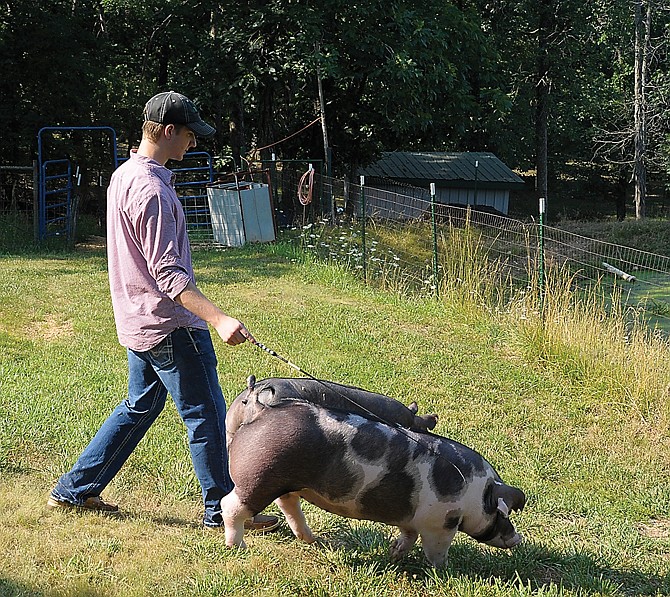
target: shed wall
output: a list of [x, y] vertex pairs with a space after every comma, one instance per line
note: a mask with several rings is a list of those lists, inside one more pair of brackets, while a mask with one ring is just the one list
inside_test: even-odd
[[475, 189], [439, 188], [436, 191], [436, 199], [442, 203], [478, 207], [486, 206], [494, 209], [501, 214], [507, 215], [509, 206], [509, 190], [481, 189], [473, 190]]

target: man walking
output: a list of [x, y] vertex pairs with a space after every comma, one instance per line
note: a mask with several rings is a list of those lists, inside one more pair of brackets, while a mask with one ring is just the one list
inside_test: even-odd
[[[107, 249], [111, 296], [119, 341], [127, 349], [129, 377], [127, 398], [109, 416], [70, 471], [61, 476], [48, 500], [48, 507], [117, 512], [118, 506], [102, 500], [101, 493], [118, 472], [162, 410], [169, 392], [187, 429], [192, 463], [201, 487], [205, 510], [203, 524], [211, 529], [223, 526], [219, 500], [234, 488], [229, 474], [225, 437], [226, 407], [216, 372], [217, 361], [208, 327], [209, 323], [229, 346], [235, 346], [254, 339], [242, 322], [228, 315], [209, 300], [196, 286], [183, 209], [174, 189], [174, 174], [164, 166], [170, 159], [180, 161], [189, 149], [196, 147], [196, 138], [214, 135], [215, 129], [202, 120], [194, 104], [186, 96], [170, 91], [153, 96], [145, 105], [141, 145], [112, 175], [108, 192], [107, 215]], [[247, 523], [247, 528], [267, 531], [278, 527], [278, 517], [258, 515]]]

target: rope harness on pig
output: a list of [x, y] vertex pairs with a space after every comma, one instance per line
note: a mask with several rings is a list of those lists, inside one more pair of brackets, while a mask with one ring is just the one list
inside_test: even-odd
[[372, 419], [376, 419], [389, 426], [394, 428], [407, 438], [414, 442], [435, 456], [448, 463], [456, 469], [465, 483], [467, 483], [466, 478], [458, 466], [440, 454], [430, 446], [423, 442], [418, 438], [411, 435], [398, 423], [390, 422], [378, 414], [371, 411], [350, 397], [339, 391], [335, 388], [326, 384], [321, 380], [312, 375], [265, 345], [257, 341], [251, 341], [255, 346], [286, 364], [303, 375], [317, 382], [322, 385], [327, 389], [336, 393], [342, 398], [370, 416]]

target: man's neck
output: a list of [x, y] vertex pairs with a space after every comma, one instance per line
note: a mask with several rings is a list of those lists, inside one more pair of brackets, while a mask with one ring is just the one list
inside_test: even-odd
[[141, 142], [137, 151], [137, 154], [151, 159], [165, 166], [169, 158], [165, 154], [165, 152], [161, 150], [160, 146], [146, 138], [142, 138]]

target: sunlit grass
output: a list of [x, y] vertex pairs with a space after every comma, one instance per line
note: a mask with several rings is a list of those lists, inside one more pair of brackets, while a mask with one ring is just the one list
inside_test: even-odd
[[[669, 371], [667, 342], [648, 333], [615, 301], [571, 293], [570, 277], [557, 273], [546, 288], [544, 317], [539, 309], [538, 288], [506, 286], [506, 265], [483, 250], [476, 235], [458, 231], [441, 239], [441, 284], [431, 288], [429, 255], [410, 282], [391, 276], [412, 251], [429, 249], [421, 227], [394, 235], [371, 228], [368, 232], [390, 270], [374, 269], [368, 285], [362, 285], [354, 251], [350, 267], [283, 243], [232, 250], [195, 252], [196, 273], [201, 288], [227, 311], [243, 320], [258, 339], [315, 376], [366, 387], [440, 414], [437, 431], [474, 447], [493, 463], [506, 481], [525, 489], [529, 506], [514, 520], [528, 542], [511, 553], [484, 547], [462, 535], [454, 542], [446, 570], [432, 571], [417, 546], [400, 565], [389, 562], [386, 547], [395, 530], [384, 525], [342, 519], [309, 505], [304, 508], [311, 526], [323, 540], [322, 546], [299, 544], [287, 531], [249, 538], [248, 551], [224, 549], [222, 536], [202, 531], [200, 496], [189, 460], [184, 428], [170, 404], [104, 495], [121, 503], [124, 515], [117, 519], [47, 512], [43, 505], [56, 478], [73, 462], [102, 421], [126, 392], [125, 354], [115, 338], [103, 251], [3, 257], [0, 264], [0, 595], [136, 596], [173, 595], [389, 595], [419, 596], [486, 595], [662, 595], [670, 593], [670, 517]], [[251, 345], [229, 348], [216, 339], [221, 384], [229, 401], [244, 388], [246, 377], [292, 376], [296, 372]]]

